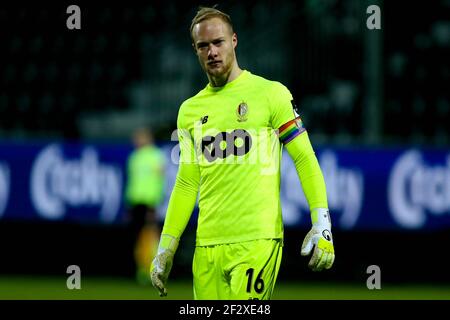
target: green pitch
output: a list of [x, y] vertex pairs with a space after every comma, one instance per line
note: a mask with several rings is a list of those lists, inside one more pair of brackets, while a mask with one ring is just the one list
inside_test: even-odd
[[[81, 279], [81, 290], [69, 290], [66, 286], [66, 278], [34, 276], [0, 276], [0, 299], [42, 299], [46, 300], [61, 299], [104, 299], [108, 300], [121, 299], [129, 300], [160, 299], [157, 295], [155, 290], [150, 286], [140, 286], [131, 279], [117, 278], [101, 278], [85, 277]], [[334, 299], [354, 300], [385, 299], [389, 300], [403, 299], [450, 300], [450, 285], [398, 285], [382, 284], [381, 290], [369, 290], [365, 287], [365, 283], [359, 284], [337, 284], [309, 283], [305, 284], [292, 282], [278, 282], [272, 299], [291, 300], [302, 300], [317, 299], [321, 300]], [[165, 299], [192, 299], [192, 284], [188, 281], [177, 281], [172, 279], [168, 285], [169, 295]]]

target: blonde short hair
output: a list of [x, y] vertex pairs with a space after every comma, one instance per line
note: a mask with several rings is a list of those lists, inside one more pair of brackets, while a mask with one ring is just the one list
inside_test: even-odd
[[193, 36], [192, 32], [194, 28], [195, 25], [205, 20], [217, 17], [218, 18], [219, 18], [228, 25], [232, 34], [234, 33], [231, 19], [229, 15], [217, 9], [216, 8], [217, 5], [213, 7], [200, 7], [195, 16], [192, 20], [190, 28], [190, 32], [191, 38], [193, 41]]

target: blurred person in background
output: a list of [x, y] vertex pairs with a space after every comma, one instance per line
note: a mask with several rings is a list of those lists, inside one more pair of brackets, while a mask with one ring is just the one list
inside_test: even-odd
[[127, 163], [127, 171], [126, 202], [128, 209], [128, 217], [133, 238], [134, 252], [134, 258], [136, 270], [136, 280], [142, 284], [150, 284], [150, 279], [148, 273], [151, 259], [155, 256], [160, 231], [158, 226], [157, 217], [157, 208], [164, 198], [165, 174], [165, 158], [163, 152], [154, 144], [152, 132], [146, 128], [139, 128], [132, 134], [132, 139], [135, 149], [129, 156]]

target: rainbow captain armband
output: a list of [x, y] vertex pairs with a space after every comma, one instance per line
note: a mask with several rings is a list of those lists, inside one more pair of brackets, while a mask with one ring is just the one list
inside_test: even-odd
[[306, 130], [300, 117], [298, 117], [286, 123], [279, 128], [279, 137], [280, 141], [284, 144], [286, 144], [292, 140]]

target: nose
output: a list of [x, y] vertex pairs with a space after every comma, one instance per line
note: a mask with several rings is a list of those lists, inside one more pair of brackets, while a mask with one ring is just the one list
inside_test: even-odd
[[217, 51], [218, 51], [216, 46], [214, 44], [210, 44], [208, 50], [208, 59], [217, 57]]

